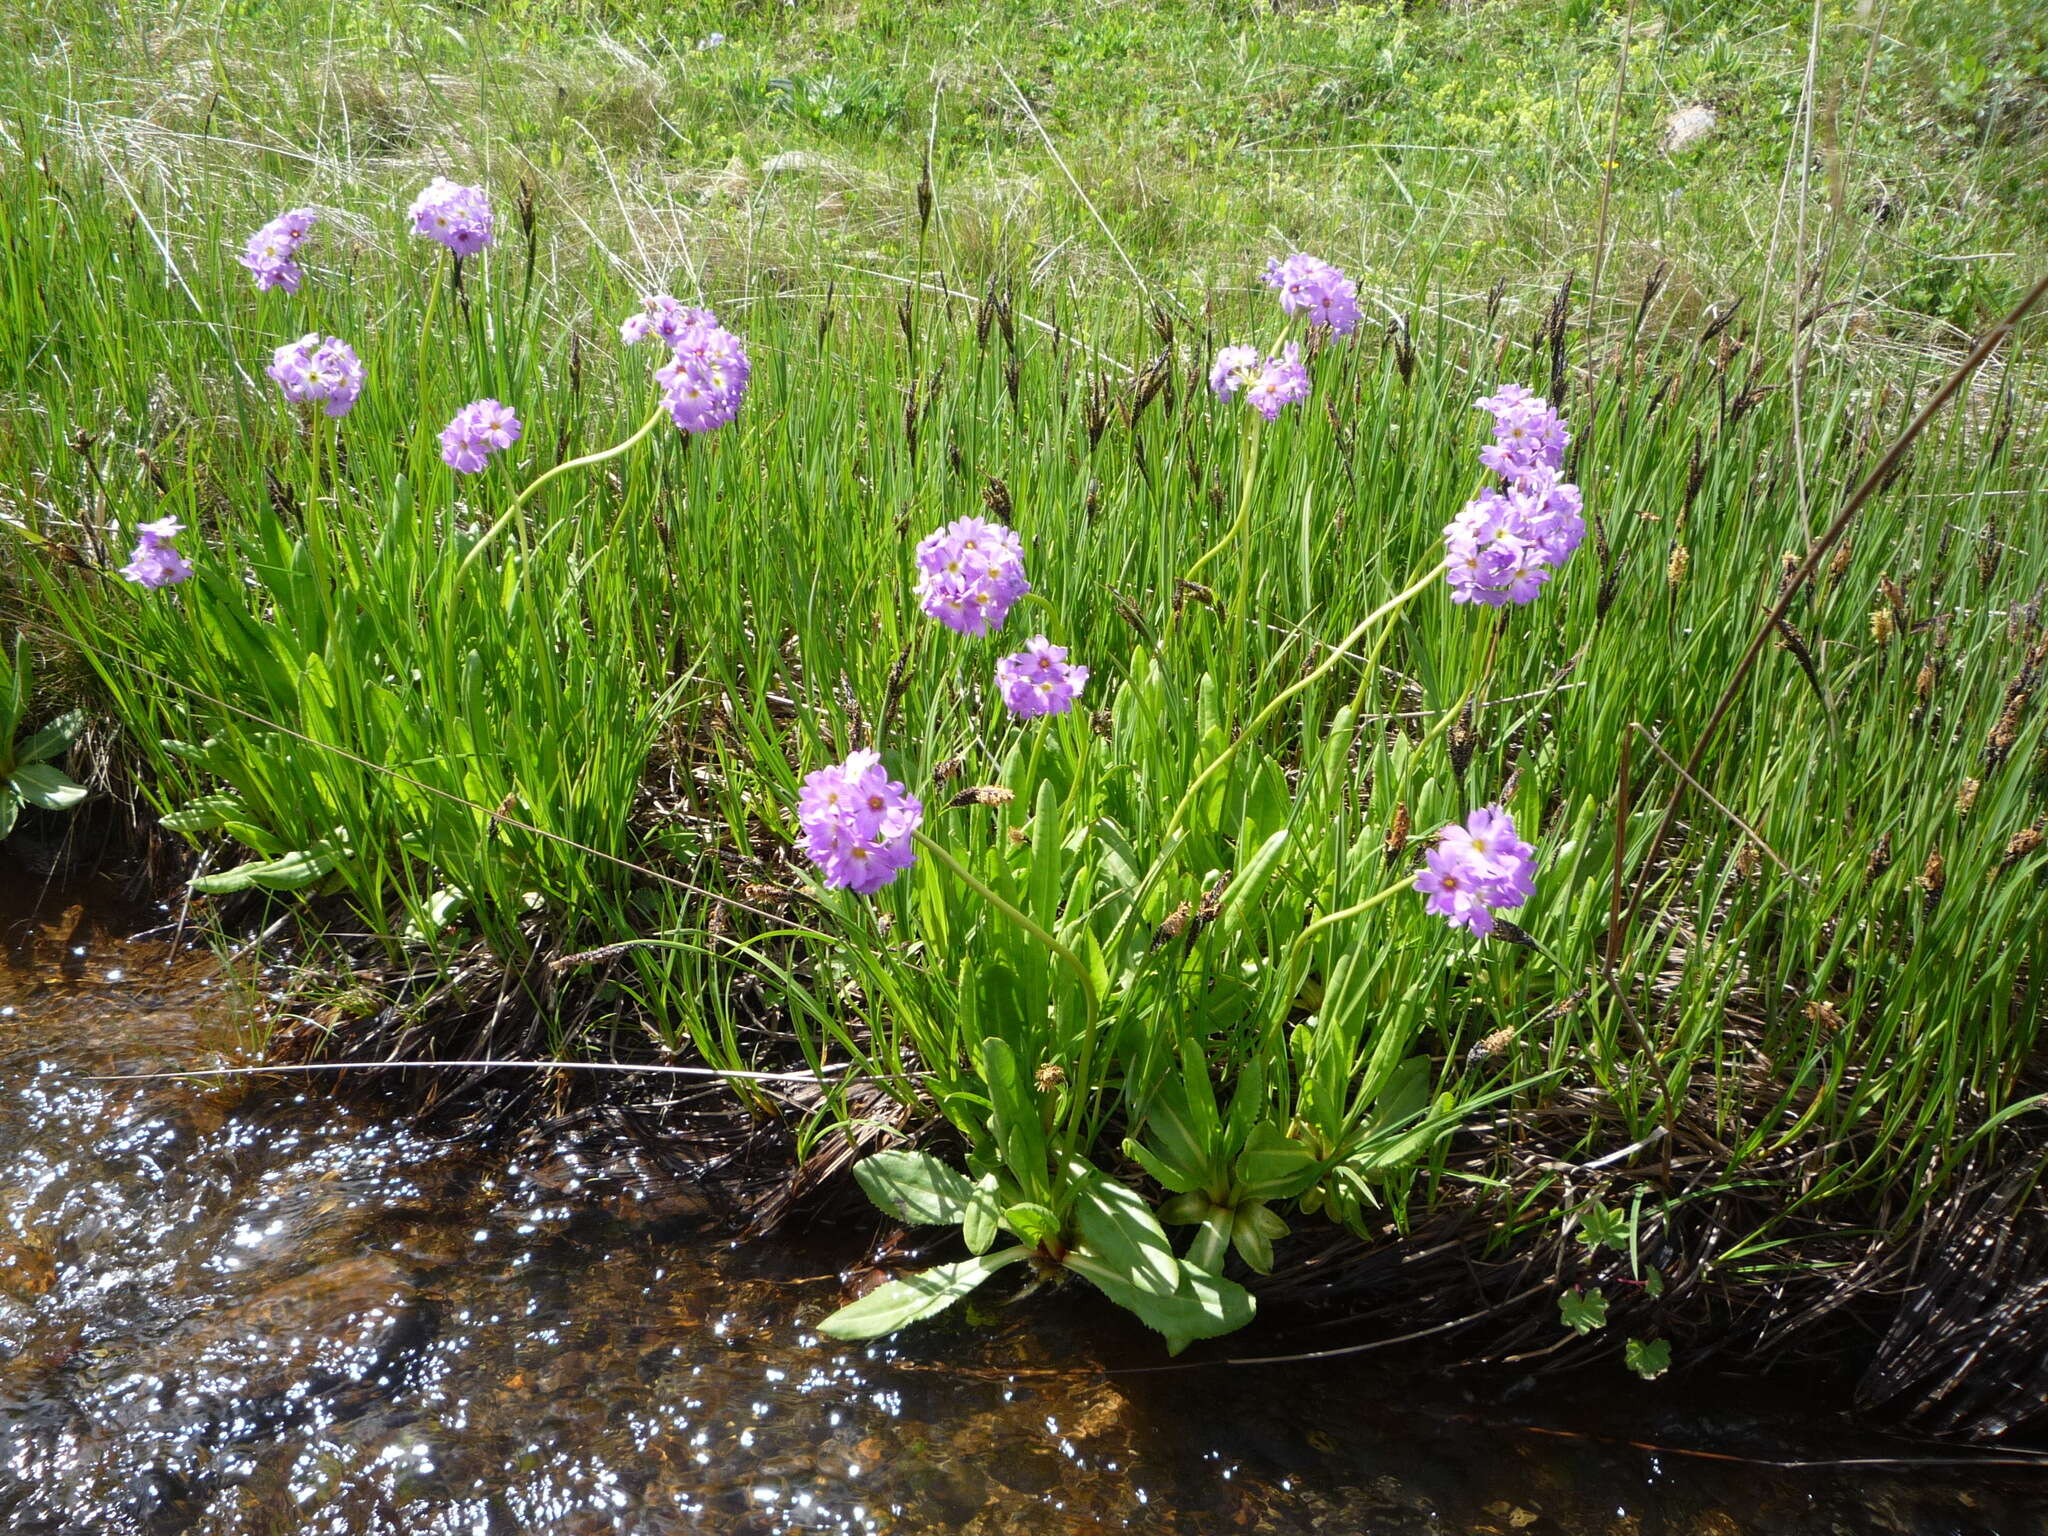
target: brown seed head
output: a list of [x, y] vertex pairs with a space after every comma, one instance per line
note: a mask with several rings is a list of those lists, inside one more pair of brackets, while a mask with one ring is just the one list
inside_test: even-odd
[[1412, 829], [1411, 813], [1403, 800], [1397, 804], [1392, 824], [1384, 840], [1385, 859], [1391, 864], [1399, 860], [1407, 845]]
[[1827, 1034], [1832, 1035], [1840, 1031], [1844, 1025], [1845, 1021], [1839, 1011], [1830, 1003], [1824, 1000], [1817, 1000], [1807, 1003], [1804, 1010], [1806, 1018]]
[[1678, 544], [1673, 547], [1667, 566], [1667, 583], [1674, 592], [1684, 581], [1689, 567], [1689, 551], [1686, 545]]
[[1938, 846], [1931, 850], [1917, 882], [1924, 893], [1926, 905], [1930, 910], [1939, 900], [1945, 887], [1946, 880], [1944, 860]]

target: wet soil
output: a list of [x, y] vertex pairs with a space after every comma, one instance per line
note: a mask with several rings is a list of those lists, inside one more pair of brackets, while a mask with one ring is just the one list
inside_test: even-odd
[[990, 1303], [870, 1349], [817, 1339], [859, 1240], [737, 1245], [686, 1223], [630, 1219], [512, 1156], [436, 1139], [399, 1102], [292, 1081], [109, 1078], [247, 1061], [261, 974], [230, 978], [204, 948], [124, 936], [175, 915], [123, 913], [91, 892], [54, 893], [0, 861], [0, 1530], [44, 1536], [666, 1532], [1431, 1533], [1776, 1536], [1853, 1532], [2048, 1533], [2048, 1468], [1995, 1467], [1967, 1453], [1892, 1441], [1805, 1406], [1797, 1383], [1577, 1377], [1570, 1382], [1460, 1375], [1381, 1355], [1275, 1368], [1165, 1362], [1153, 1339], [1078, 1295]]

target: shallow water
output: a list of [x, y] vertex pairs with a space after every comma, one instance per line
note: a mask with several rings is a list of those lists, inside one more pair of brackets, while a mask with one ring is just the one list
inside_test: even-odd
[[836, 1302], [849, 1246], [731, 1245], [680, 1225], [626, 1221], [507, 1161], [435, 1142], [393, 1109], [291, 1087], [93, 1080], [237, 1060], [239, 1006], [205, 953], [124, 939], [107, 906], [39, 895], [26, 875], [0, 868], [0, 1305], [0, 1530], [51, 1536], [662, 1532], [1269, 1533], [1634, 1533], [2048, 1532], [2048, 1471], [1932, 1466], [1765, 1468], [1751, 1460], [1953, 1457], [1800, 1412], [1769, 1387], [1772, 1415], [1702, 1407], [1698, 1382], [1448, 1380], [1411, 1362], [1129, 1372], [1162, 1359], [1147, 1337], [1079, 1298], [1041, 1297], [862, 1350], [822, 1343], [809, 1330]]

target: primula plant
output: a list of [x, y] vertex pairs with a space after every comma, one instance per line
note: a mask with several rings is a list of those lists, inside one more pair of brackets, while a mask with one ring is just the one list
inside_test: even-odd
[[[907, 1222], [958, 1225], [972, 1257], [881, 1286], [822, 1325], [834, 1337], [870, 1337], [939, 1311], [1008, 1265], [1027, 1262], [1043, 1277], [1074, 1273], [1163, 1333], [1173, 1350], [1244, 1324], [1253, 1298], [1224, 1268], [1231, 1254], [1255, 1273], [1271, 1270], [1292, 1209], [1357, 1222], [1453, 1125], [1463, 1106], [1429, 1102], [1426, 1065], [1401, 1032], [1371, 1027], [1372, 999], [1398, 949], [1379, 914], [1413, 886], [1431, 914], [1482, 938], [1533, 894], [1537, 854], [1504, 808], [1488, 807], [1442, 829], [1421, 873], [1389, 881], [1350, 823], [1355, 709], [1302, 719], [1317, 747], [1291, 780], [1263, 727], [1336, 666], [1331, 656], [1284, 689], [1234, 738], [1213, 715], [1215, 677], [1200, 679], [1195, 752], [1178, 750], [1166, 671], [1176, 639], [1134, 657], [1102, 734], [1036, 718], [1066, 713], [1089, 673], [1041, 635], [995, 665], [994, 690], [1025, 732], [1007, 759], [997, 826], [925, 828], [922, 808], [868, 751], [807, 778], [800, 806], [805, 849], [826, 887], [871, 895], [907, 874], [920, 885], [907, 919], [948, 958], [937, 995], [863, 966], [928, 1072], [926, 1084], [968, 1147], [964, 1171], [922, 1151], [879, 1152], [857, 1168], [881, 1208]], [[922, 540], [915, 551], [917, 604], [967, 641], [994, 634], [1031, 587], [1014, 530], [967, 517]], [[1297, 342], [1223, 349], [1211, 381], [1222, 402], [1243, 395], [1265, 425], [1312, 391]], [[1494, 401], [1512, 494], [1551, 497], [1562, 423], [1511, 392]], [[1285, 312], [1343, 336], [1358, 320], [1352, 286], [1334, 267], [1297, 255], [1268, 274]], [[1336, 652], [1389, 632], [1432, 588], [1449, 561], [1384, 600], [1354, 626]], [[1518, 554], [1564, 512], [1540, 510], [1492, 538]], [[1212, 1084], [1218, 1037], [1230, 1042], [1227, 1105]], [[1251, 503], [1260, 457], [1246, 453], [1242, 501]], [[1120, 1167], [1100, 1157], [1110, 1130], [1122, 1128]], [[1200, 914], [1171, 893], [1199, 881]], [[843, 1033], [874, 1075], [888, 1067]], [[1169, 1224], [1195, 1229], [1183, 1246], [1166, 1235]], [[1169, 1197], [1155, 1209], [1145, 1178]]]

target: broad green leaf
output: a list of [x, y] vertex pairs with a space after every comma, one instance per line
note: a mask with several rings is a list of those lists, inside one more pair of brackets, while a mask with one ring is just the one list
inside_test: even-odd
[[1126, 1138], [1122, 1145], [1125, 1153], [1139, 1163], [1150, 1176], [1165, 1188], [1177, 1195], [1186, 1195], [1200, 1188], [1200, 1176], [1192, 1174], [1154, 1153], [1132, 1138]]
[[991, 1248], [997, 1234], [1000, 1215], [997, 1177], [992, 1173], [984, 1175], [972, 1188], [961, 1222], [963, 1238], [970, 1251], [976, 1254], [984, 1254]]
[[1256, 1220], [1253, 1213], [1264, 1207], [1252, 1207], [1238, 1210], [1233, 1222], [1231, 1240], [1241, 1259], [1255, 1272], [1263, 1275], [1271, 1273], [1274, 1259], [1272, 1241], [1263, 1225]]
[[1061, 1236], [1061, 1222], [1056, 1213], [1044, 1204], [1026, 1201], [1004, 1208], [1000, 1218], [1003, 1225], [1022, 1241], [1036, 1248], [1054, 1248]]
[[191, 883], [193, 890], [207, 894], [225, 894], [257, 887], [275, 890], [297, 889], [314, 883], [333, 872], [337, 862], [337, 855], [332, 842], [324, 841], [309, 850], [289, 852], [275, 859], [247, 863], [219, 874], [195, 878]]
[[925, 1225], [962, 1223], [975, 1190], [962, 1175], [929, 1153], [914, 1150], [892, 1149], [871, 1154], [854, 1165], [854, 1175], [875, 1205], [903, 1222]]
[[16, 750], [16, 762], [24, 764], [42, 761], [69, 747], [84, 727], [86, 717], [81, 710], [72, 710], [47, 724], [20, 743]]
[[1218, 1275], [1183, 1266], [1180, 1286], [1170, 1295], [1162, 1296], [1143, 1291], [1090, 1255], [1080, 1250], [1068, 1256], [1067, 1266], [1090, 1281], [1108, 1297], [1165, 1337], [1171, 1354], [1178, 1354], [1193, 1340], [1219, 1336], [1247, 1325], [1255, 1314], [1255, 1300], [1243, 1287]]
[[20, 799], [8, 785], [0, 782], [0, 840], [10, 834], [17, 820], [21, 803]]
[[1625, 1361], [1629, 1369], [1645, 1380], [1655, 1379], [1668, 1371], [1671, 1364], [1671, 1350], [1668, 1341], [1657, 1339], [1644, 1339], [1630, 1338], [1625, 1345]]
[[1563, 1325], [1582, 1335], [1590, 1333], [1605, 1325], [1607, 1320], [1608, 1306], [1607, 1298], [1597, 1290], [1589, 1292], [1576, 1288], [1561, 1294], [1559, 1298], [1560, 1317]]
[[982, 1072], [992, 1109], [992, 1130], [1004, 1164], [1021, 1190], [1030, 1195], [1046, 1194], [1047, 1162], [1044, 1125], [1031, 1091], [1025, 1086], [1011, 1048], [1001, 1038], [991, 1037], [982, 1042], [981, 1059]]
[[197, 797], [160, 818], [160, 824], [169, 831], [192, 833], [222, 829], [234, 821], [247, 820], [249, 815], [248, 807], [239, 796], [229, 793], [214, 793]]
[[1212, 1205], [1204, 1217], [1183, 1261], [1183, 1271], [1190, 1267], [1211, 1274], [1219, 1274], [1231, 1244], [1235, 1223], [1234, 1213], [1228, 1207]]
[[875, 1338], [940, 1312], [974, 1290], [995, 1272], [1028, 1256], [1023, 1247], [1013, 1247], [1002, 1251], [936, 1267], [883, 1285], [832, 1314], [819, 1325], [821, 1334], [846, 1341]]
[[1068, 1176], [1072, 1181], [1072, 1207], [1080, 1236], [1090, 1249], [1143, 1292], [1164, 1296], [1173, 1294], [1180, 1285], [1180, 1267], [1167, 1236], [1147, 1203], [1138, 1193], [1100, 1173], [1082, 1160], [1070, 1157], [1065, 1163]]
[[86, 788], [48, 763], [30, 762], [17, 767], [9, 778], [13, 789], [27, 803], [52, 811], [68, 810], [83, 801], [87, 795]]
[[1322, 1165], [1306, 1145], [1287, 1136], [1281, 1128], [1267, 1120], [1254, 1127], [1234, 1165], [1233, 1200], [1265, 1201], [1291, 1198], [1318, 1182]]
[[1593, 1250], [1606, 1247], [1618, 1252], [1626, 1252], [1628, 1247], [1628, 1222], [1621, 1212], [1606, 1207], [1596, 1200], [1580, 1206], [1576, 1213], [1579, 1225], [1577, 1236], [1584, 1245]]
[[1223, 898], [1220, 920], [1223, 931], [1232, 932], [1242, 924], [1246, 911], [1255, 907], [1276, 869], [1289, 837], [1288, 829], [1282, 827], [1267, 838], [1234, 877]]
[[1646, 1266], [1643, 1278], [1645, 1293], [1650, 1299], [1657, 1299], [1663, 1295], [1666, 1284], [1660, 1270], [1653, 1266]]

